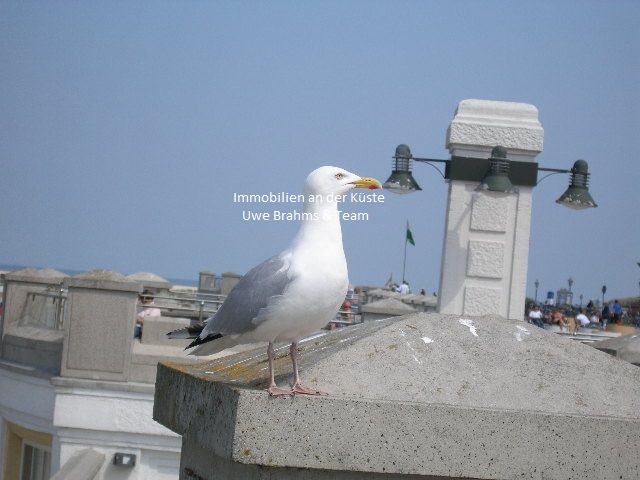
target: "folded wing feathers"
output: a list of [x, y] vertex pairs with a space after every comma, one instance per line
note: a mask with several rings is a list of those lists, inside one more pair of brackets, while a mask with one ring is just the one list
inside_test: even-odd
[[172, 331], [166, 334], [168, 338], [173, 339], [193, 339], [199, 336], [204, 328], [204, 323], [196, 324], [186, 327]]

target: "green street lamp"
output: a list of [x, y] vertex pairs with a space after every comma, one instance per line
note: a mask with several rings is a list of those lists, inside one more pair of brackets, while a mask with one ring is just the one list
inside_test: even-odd
[[607, 290], [607, 289], [606, 285], [603, 285], [601, 289], [602, 295], [602, 305], [604, 309], [604, 300], [605, 294]]
[[422, 190], [411, 174], [412, 166], [411, 167], [412, 157], [410, 149], [407, 145], [402, 144], [397, 146], [394, 157], [394, 163], [392, 173], [388, 180], [384, 183], [383, 188], [401, 194], [410, 193], [418, 190]]
[[534, 301], [536, 305], [537, 303], [538, 291], [539, 285], [539, 281], [536, 279], [534, 283], [535, 287], [535, 297]]
[[578, 210], [588, 208], [597, 207], [597, 205], [591, 196], [588, 190], [588, 181], [589, 175], [587, 162], [583, 160], [577, 160], [571, 170], [571, 175], [570, 184], [566, 191], [556, 200], [557, 203], [562, 204], [570, 208]]
[[495, 146], [492, 150], [489, 160], [489, 169], [478, 188], [480, 190], [486, 190], [496, 192], [511, 193], [516, 191], [509, 177], [510, 163], [506, 156], [507, 154], [506, 149], [501, 146]]
[[[412, 162], [426, 163], [436, 169], [444, 179], [478, 182], [480, 190], [504, 193], [516, 192], [518, 186], [535, 186], [549, 176], [559, 173], [571, 173], [569, 188], [555, 201], [572, 209], [580, 209], [598, 207], [589, 193], [588, 186], [589, 174], [587, 161], [577, 160], [571, 170], [539, 167], [536, 162], [523, 162], [508, 160], [505, 147], [499, 146], [493, 147], [490, 158], [452, 156], [449, 160], [414, 157], [406, 143], [397, 146], [393, 159], [393, 169], [391, 175], [382, 187], [390, 191], [402, 194], [410, 193], [421, 189], [412, 175]], [[434, 163], [445, 163], [445, 172], [441, 171]], [[538, 180], [539, 171], [551, 172]]]

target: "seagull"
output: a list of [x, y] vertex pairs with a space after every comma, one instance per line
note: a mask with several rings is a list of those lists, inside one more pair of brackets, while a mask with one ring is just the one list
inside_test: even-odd
[[[196, 338], [185, 349], [194, 348], [189, 354], [200, 356], [209, 355], [237, 345], [268, 342], [267, 353], [270, 381], [267, 391], [272, 396], [301, 394], [320, 395], [325, 393], [302, 385], [298, 369], [298, 341], [326, 326], [334, 317], [344, 300], [348, 287], [348, 272], [343, 247], [338, 203], [344, 200], [348, 191], [355, 188], [380, 189], [381, 183], [373, 178], [359, 176], [337, 167], [323, 166], [310, 173], [306, 180], [304, 190], [304, 209], [299, 229], [288, 248], [251, 269], [230, 292], [216, 313], [206, 321], [201, 329], [190, 327], [168, 333], [169, 338]], [[277, 386], [274, 373], [274, 342], [289, 342], [294, 379], [291, 389]]]

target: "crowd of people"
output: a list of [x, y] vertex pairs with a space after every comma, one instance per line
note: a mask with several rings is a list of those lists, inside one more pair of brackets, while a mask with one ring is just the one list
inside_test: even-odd
[[579, 328], [595, 328], [606, 331], [608, 325], [614, 323], [619, 325], [626, 324], [640, 328], [640, 311], [632, 309], [624, 309], [617, 299], [612, 302], [607, 303], [600, 309], [591, 302], [584, 308], [577, 309], [573, 306], [554, 306], [544, 305], [541, 309], [540, 305], [534, 304], [529, 307], [527, 313], [527, 321], [541, 328], [545, 328], [545, 325], [557, 325], [561, 331], [566, 330], [570, 333], [575, 335]]
[[[411, 289], [407, 281], [403, 280], [402, 284], [399, 285], [395, 283], [393, 283], [389, 286], [389, 290], [398, 293], [402, 295], [406, 295], [412, 293]], [[423, 288], [421, 288], [419, 294], [423, 296], [427, 296], [427, 291]], [[434, 292], [432, 296], [436, 296], [436, 292]]]

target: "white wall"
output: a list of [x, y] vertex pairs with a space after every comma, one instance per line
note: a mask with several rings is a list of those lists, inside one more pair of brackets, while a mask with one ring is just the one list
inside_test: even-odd
[[[126, 479], [133, 480], [177, 479], [179, 472], [181, 437], [152, 420], [153, 404], [153, 393], [145, 393], [93, 388], [55, 387], [57, 392], [54, 416], [54, 424], [58, 432], [60, 461], [63, 465], [76, 451], [90, 447], [105, 453], [107, 457], [107, 462], [100, 471], [98, 478], [112, 480]], [[131, 453], [136, 455], [136, 466], [132, 468], [111, 465], [115, 452]]]
[[[32, 430], [49, 433], [53, 436], [52, 453], [52, 475], [76, 452], [89, 447], [105, 453], [106, 461], [97, 478], [108, 480], [176, 480], [179, 475], [181, 437], [152, 420], [153, 402], [153, 393], [149, 391], [143, 392], [127, 391], [130, 384], [115, 382], [85, 382], [94, 388], [78, 387], [83, 381], [64, 379], [65, 387], [59, 384], [61, 379], [53, 380], [16, 372], [0, 367], [0, 431], [4, 432], [4, 422], [9, 421]], [[118, 467], [111, 464], [115, 452], [133, 453], [137, 456], [135, 468]], [[0, 435], [0, 452], [4, 452], [5, 438]], [[0, 457], [0, 473], [4, 465]]]

